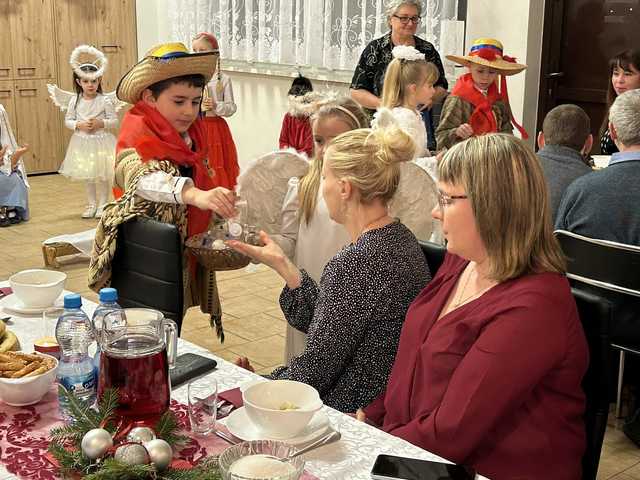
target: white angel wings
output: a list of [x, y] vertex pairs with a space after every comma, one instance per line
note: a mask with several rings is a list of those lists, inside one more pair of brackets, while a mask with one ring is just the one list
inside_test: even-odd
[[[53, 84], [47, 84], [47, 88], [51, 99], [57, 107], [58, 107], [64, 112], [66, 111], [71, 100], [76, 97], [77, 93], [64, 90]], [[123, 106], [127, 105], [126, 102], [123, 102], [118, 99], [115, 91], [102, 94], [107, 98], [107, 100], [113, 104], [116, 112], [118, 112]]]
[[309, 166], [309, 162], [306, 156], [299, 154], [291, 149], [272, 152], [253, 160], [246, 170], [238, 177], [239, 194], [247, 201], [248, 207], [247, 223], [270, 234], [279, 234], [281, 230], [281, 217], [284, 200], [288, 190], [289, 179], [293, 177], [300, 177], [307, 173]]

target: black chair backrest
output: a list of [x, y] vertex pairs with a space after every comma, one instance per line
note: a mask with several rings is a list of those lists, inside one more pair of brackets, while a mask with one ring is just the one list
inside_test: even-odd
[[435, 277], [437, 271], [443, 263], [445, 257], [446, 251], [446, 247], [429, 241], [417, 240], [425, 256], [432, 277]]
[[577, 305], [578, 311], [589, 349], [589, 366], [582, 383], [586, 398], [586, 408], [584, 417], [587, 443], [582, 462], [583, 470], [582, 480], [595, 480], [597, 473], [609, 410], [609, 394], [612, 362], [611, 358], [612, 352], [609, 345], [609, 326], [611, 321], [612, 307], [608, 300], [589, 291], [585, 291], [578, 288], [572, 288], [572, 292]]
[[177, 324], [179, 332], [182, 323], [184, 299], [182, 264], [183, 247], [178, 229], [175, 225], [163, 223], [148, 218], [137, 218], [119, 226], [115, 255], [112, 264], [112, 277], [111, 286], [118, 290], [119, 302], [123, 307], [139, 307], [150, 308], [161, 311], [165, 316], [174, 320]]
[[558, 229], [555, 234], [568, 261], [568, 277], [577, 281], [608, 290], [631, 295], [640, 296], [640, 247], [603, 240], [593, 239]]

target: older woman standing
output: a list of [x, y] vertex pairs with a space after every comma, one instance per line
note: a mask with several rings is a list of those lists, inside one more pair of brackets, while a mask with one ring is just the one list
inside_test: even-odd
[[553, 236], [544, 177], [536, 156], [522, 141], [506, 134], [490, 134], [470, 139], [448, 150], [439, 167], [440, 206], [433, 210], [433, 216], [442, 222], [448, 253], [438, 273], [410, 306], [386, 392], [365, 409], [366, 416], [389, 432], [455, 462], [474, 466], [480, 474], [496, 480], [517, 478], [580, 479], [581, 459], [585, 445], [583, 416], [585, 399], [580, 385], [588, 363], [587, 346], [569, 285], [560, 248]]
[[[261, 232], [265, 247], [255, 247], [237, 242], [229, 242], [230, 246], [249, 255], [274, 269], [287, 283], [280, 297], [280, 305], [289, 324], [308, 334], [308, 342], [303, 352], [272, 372], [271, 378], [297, 380], [315, 387], [326, 404], [344, 412], [351, 412], [368, 404], [384, 390], [395, 355], [402, 326], [409, 305], [430, 278], [424, 256], [413, 234], [402, 224], [390, 217], [387, 206], [398, 186], [400, 174], [399, 163], [411, 159], [415, 148], [414, 139], [396, 127], [373, 129], [358, 129], [341, 134], [329, 143], [322, 166], [322, 193], [331, 219], [345, 226], [352, 242], [337, 253], [327, 264], [318, 285], [304, 270], [299, 270], [267, 235]], [[251, 369], [248, 359], [239, 359], [238, 365]]]
[[439, 54], [431, 43], [420, 38], [415, 35], [422, 13], [422, 2], [418, 0], [392, 0], [387, 4], [386, 15], [390, 31], [382, 37], [372, 40], [363, 51], [353, 76], [350, 88], [352, 98], [364, 107], [372, 111], [376, 110], [380, 105], [380, 99], [382, 91], [385, 71], [392, 58], [392, 50], [395, 46], [402, 45], [412, 46], [425, 55], [425, 60], [434, 64], [438, 69], [440, 76], [435, 84], [436, 90], [435, 98], [444, 95], [448, 86], [443, 66]]

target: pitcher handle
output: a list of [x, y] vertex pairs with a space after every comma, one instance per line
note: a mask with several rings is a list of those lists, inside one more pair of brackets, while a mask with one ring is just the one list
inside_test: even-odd
[[170, 319], [165, 317], [163, 324], [164, 330], [165, 339], [165, 343], [167, 351], [167, 356], [169, 368], [174, 368], [177, 354], [177, 347], [178, 331], [176, 322]]

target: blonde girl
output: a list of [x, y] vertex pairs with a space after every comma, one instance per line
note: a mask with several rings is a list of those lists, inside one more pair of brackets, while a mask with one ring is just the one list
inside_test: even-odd
[[[282, 213], [282, 230], [280, 235], [275, 235], [273, 239], [280, 244], [286, 254], [298, 267], [307, 271], [314, 281], [319, 282], [325, 265], [341, 248], [349, 242], [349, 236], [344, 227], [331, 219], [325, 202], [322, 196], [322, 169], [325, 150], [329, 142], [342, 133], [367, 126], [368, 122], [367, 115], [355, 101], [348, 97], [324, 93], [310, 104], [312, 128], [314, 144], [314, 154], [308, 173], [300, 179], [292, 178], [289, 182], [289, 190], [285, 198]], [[306, 335], [288, 325], [285, 349], [285, 361], [302, 352], [306, 344]]]
[[[395, 119], [397, 124], [409, 134], [416, 142], [416, 157], [429, 156], [427, 145], [427, 132], [419, 109], [430, 106], [435, 92], [434, 83], [439, 79], [439, 72], [435, 65], [426, 61], [425, 56], [413, 47], [409, 46], [396, 46], [392, 51], [393, 59], [387, 67], [382, 93], [381, 106], [374, 118], [374, 126], [378, 125], [381, 116], [390, 113]], [[391, 112], [386, 112], [387, 108]]]

